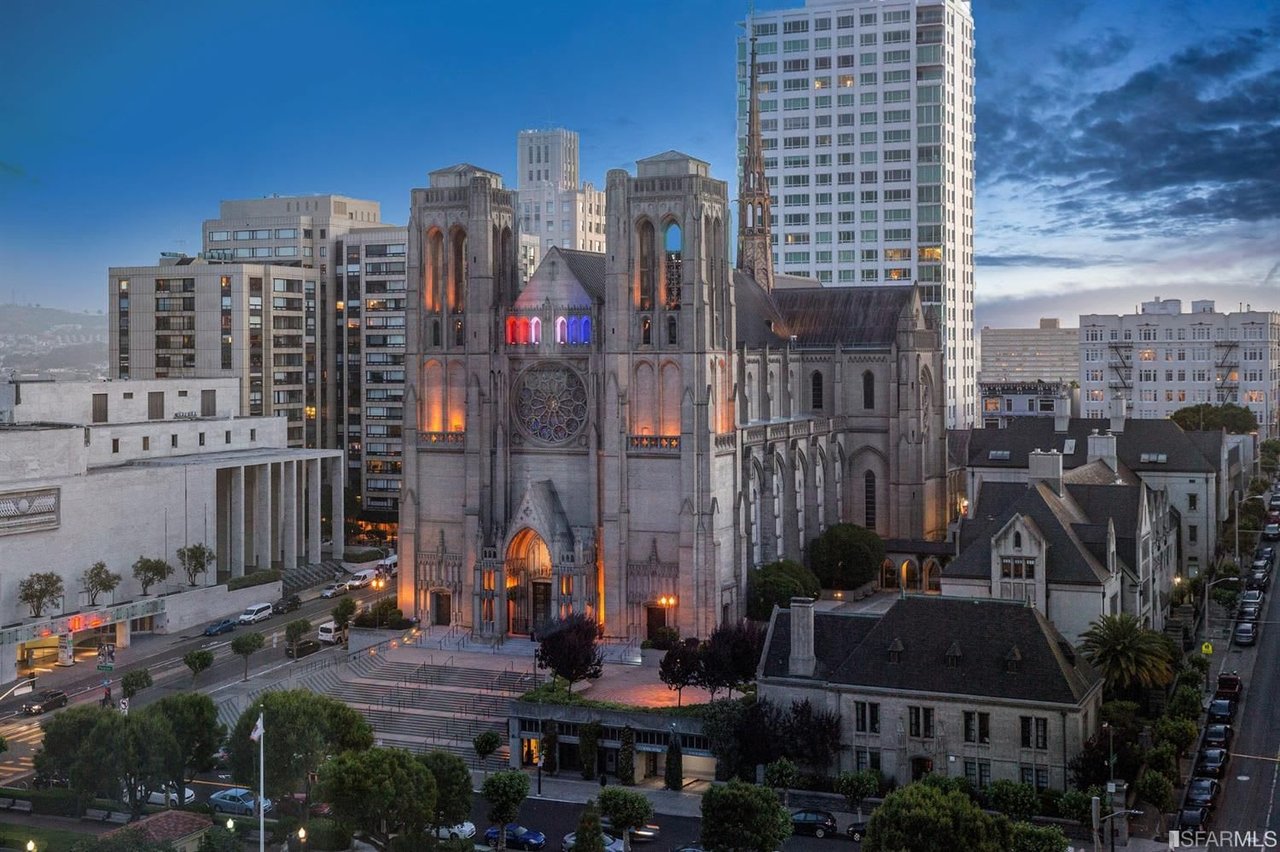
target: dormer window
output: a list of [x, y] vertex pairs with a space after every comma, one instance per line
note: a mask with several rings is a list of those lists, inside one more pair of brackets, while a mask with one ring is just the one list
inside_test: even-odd
[[1018, 646], [1014, 645], [1004, 657], [1005, 669], [1006, 673], [1014, 673], [1018, 672], [1022, 657]]
[[961, 650], [958, 642], [953, 641], [947, 650], [945, 655], [947, 668], [958, 669], [960, 665], [961, 655]]
[[895, 637], [888, 648], [889, 656], [889, 663], [895, 664], [900, 662], [901, 655], [905, 648], [900, 638]]

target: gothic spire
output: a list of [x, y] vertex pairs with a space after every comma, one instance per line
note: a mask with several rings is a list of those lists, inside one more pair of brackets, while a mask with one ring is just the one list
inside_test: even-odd
[[770, 292], [773, 287], [772, 240], [771, 235], [770, 190], [765, 174], [758, 97], [758, 72], [756, 58], [756, 38], [753, 14], [748, 17], [750, 52], [748, 123], [745, 155], [742, 166], [738, 210], [738, 238], [737, 267]]

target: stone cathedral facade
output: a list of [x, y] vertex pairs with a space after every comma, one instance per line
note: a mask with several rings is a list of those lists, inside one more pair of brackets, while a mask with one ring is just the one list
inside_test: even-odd
[[479, 636], [526, 634], [573, 610], [602, 619], [607, 636], [642, 639], [664, 624], [704, 638], [717, 624], [743, 616], [748, 572], [779, 557], [802, 559], [809, 541], [838, 520], [864, 524], [889, 539], [942, 539], [946, 522], [941, 340], [914, 287], [828, 288], [778, 275], [764, 285], [729, 264], [729, 192], [701, 160], [672, 151], [637, 162], [637, 174], [612, 169], [607, 176], [607, 252], [551, 249], [523, 289], [519, 285], [514, 194], [491, 172], [463, 164], [431, 173], [429, 188], [412, 190], [409, 236], [404, 482], [400, 526], [400, 606], [427, 624], [459, 625]]

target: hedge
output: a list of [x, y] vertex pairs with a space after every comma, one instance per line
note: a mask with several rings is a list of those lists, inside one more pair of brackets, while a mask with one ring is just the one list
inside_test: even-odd
[[239, 577], [231, 578], [227, 584], [228, 591], [232, 591], [275, 582], [281, 579], [280, 572], [273, 570], [258, 570]]

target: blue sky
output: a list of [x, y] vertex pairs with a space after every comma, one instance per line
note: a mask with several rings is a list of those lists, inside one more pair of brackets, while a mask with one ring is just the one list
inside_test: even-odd
[[[96, 2], [17, 0], [7, 4], [0, 59], [0, 300], [98, 310], [109, 265], [153, 263], [160, 251], [199, 251], [201, 220], [215, 216], [219, 199], [331, 191], [381, 201], [386, 222], [406, 221], [408, 192], [436, 168], [464, 160], [513, 176], [517, 130], [560, 125], [581, 132], [583, 178], [602, 184], [605, 171], [673, 147], [708, 160], [717, 178], [733, 180], [734, 40], [747, 3], [706, 0], [452, 4], [420, 2]], [[975, 0], [978, 120], [977, 290], [979, 324], [1020, 325], [1055, 314], [1072, 326], [1080, 310], [1124, 310], [1156, 294], [1280, 309], [1280, 10], [1274, 0], [1148, 0], [1056, 3], [1043, 0]], [[798, 4], [760, 0], [759, 9]]]

